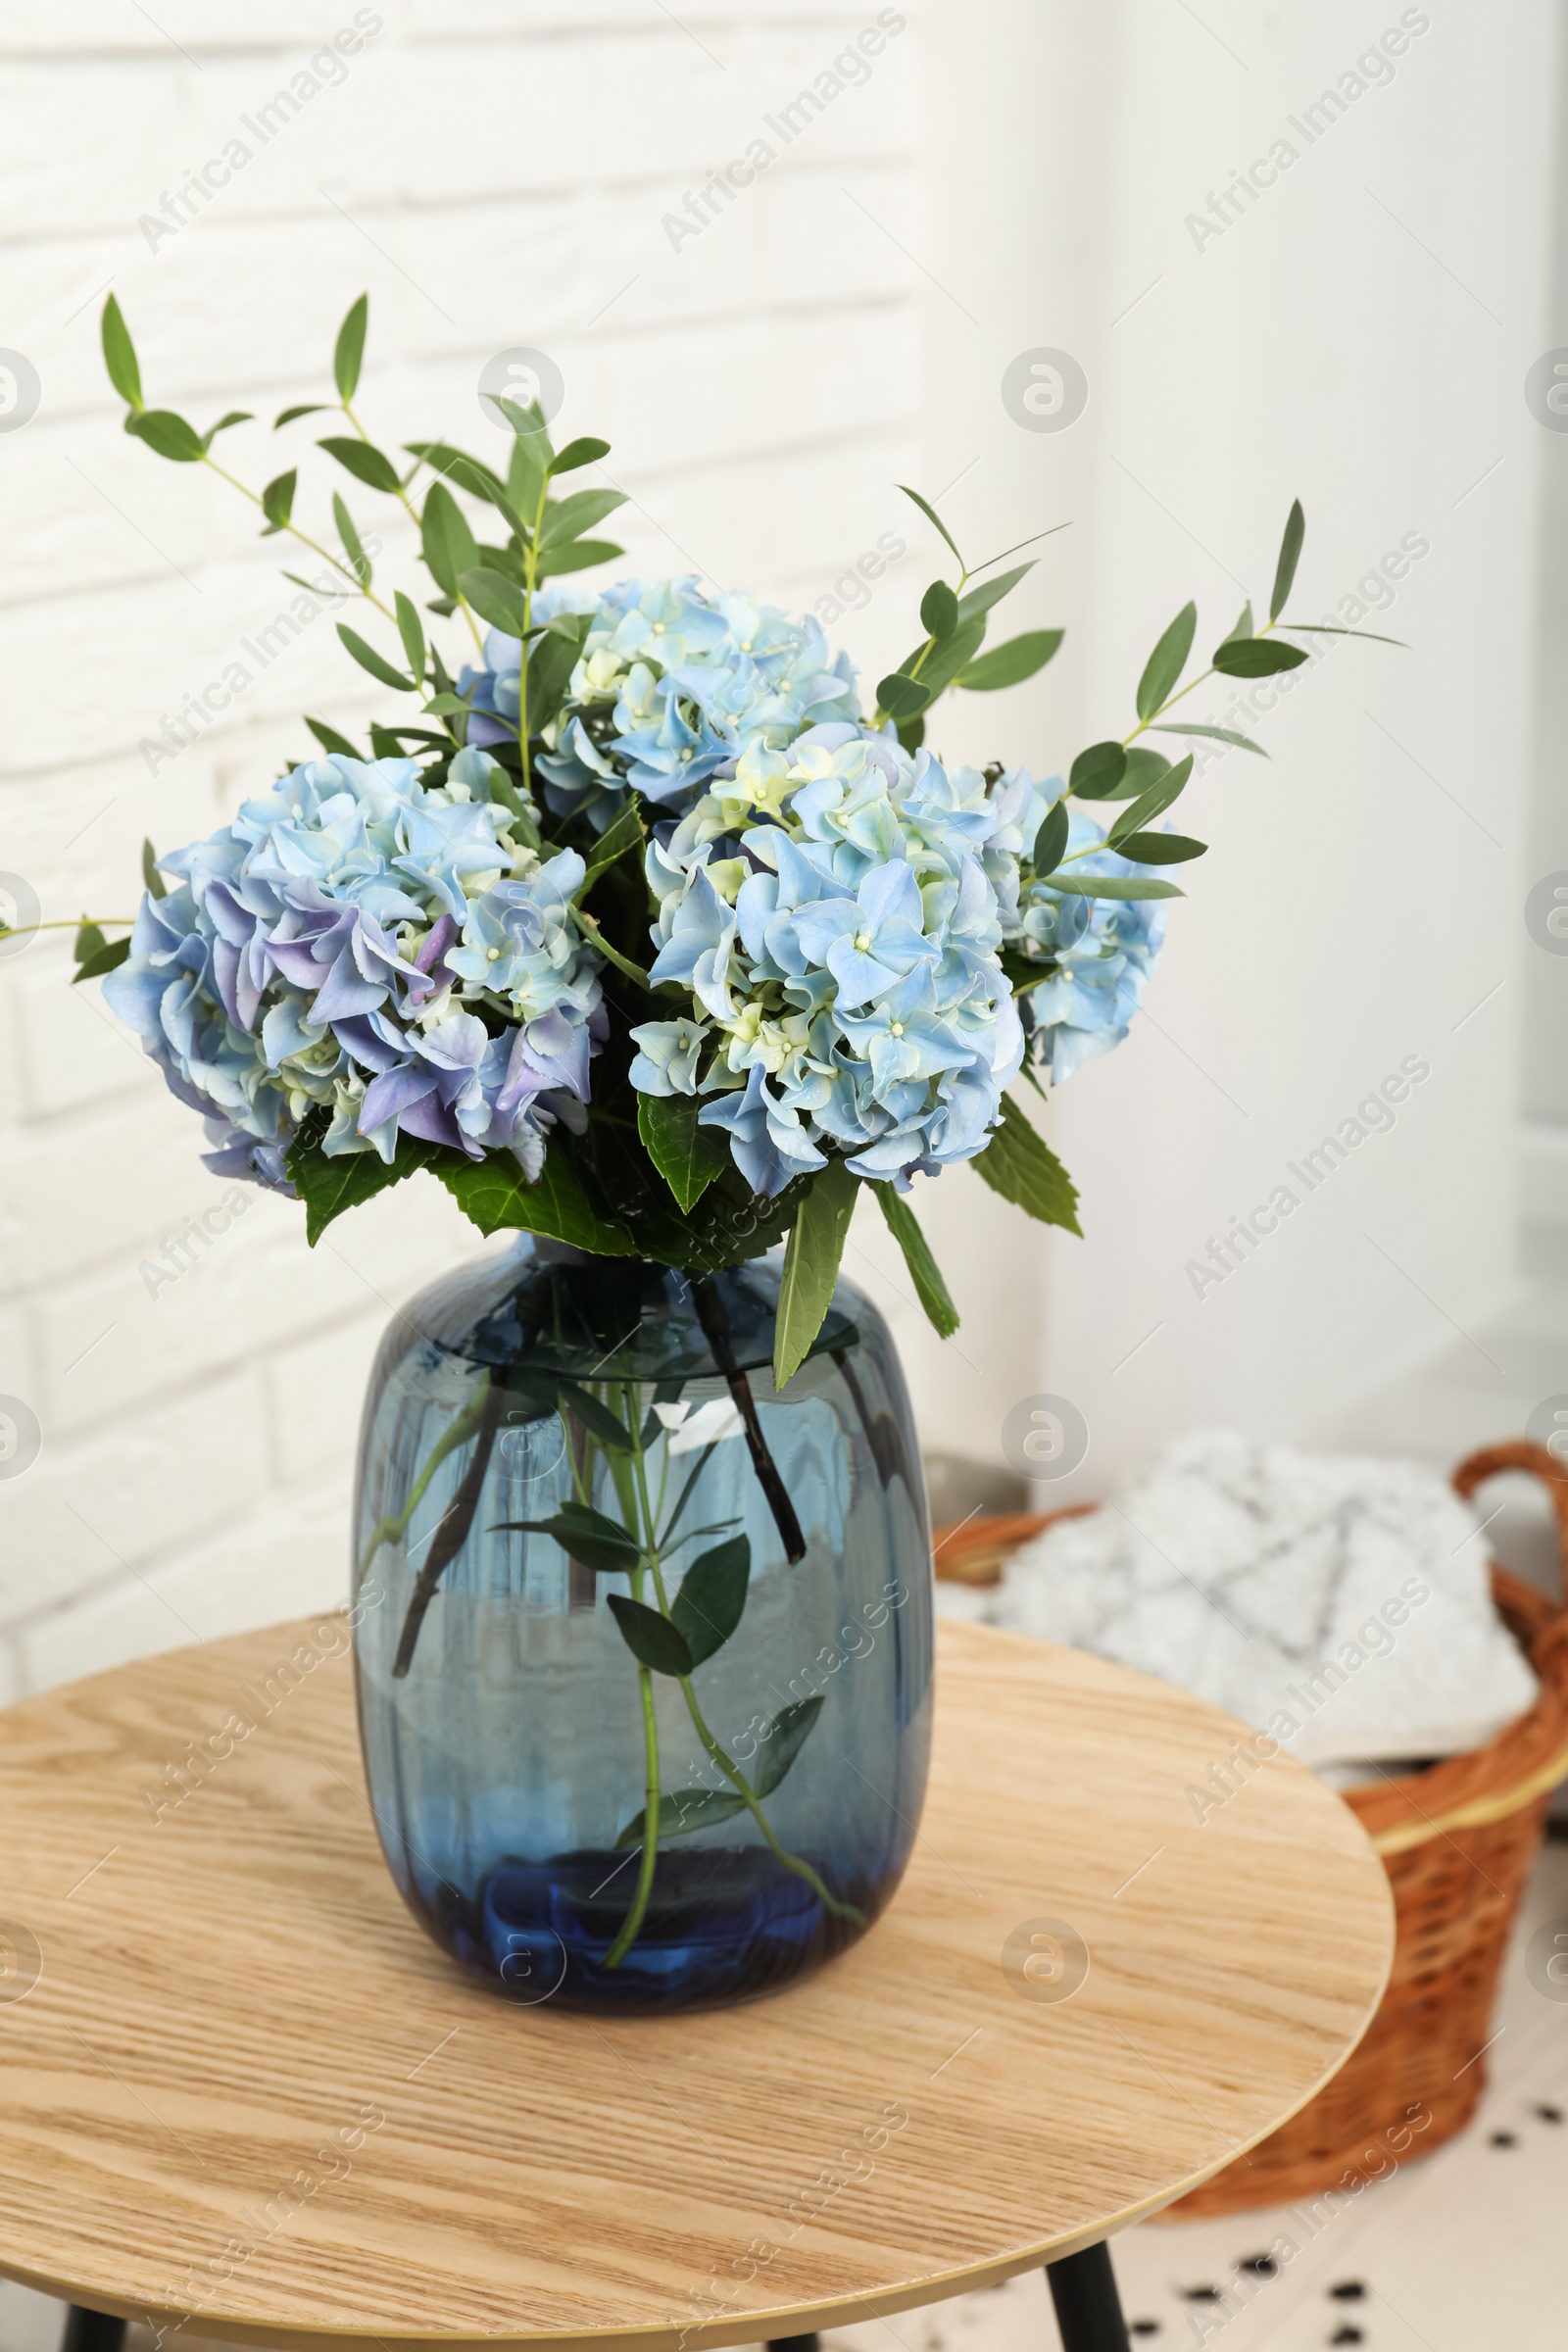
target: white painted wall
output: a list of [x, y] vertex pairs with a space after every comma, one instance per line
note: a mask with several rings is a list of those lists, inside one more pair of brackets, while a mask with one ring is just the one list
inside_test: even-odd
[[[1036, 685], [943, 720], [949, 748], [1056, 764], [1124, 718], [1147, 648], [1189, 592], [1217, 637], [1249, 584], [1265, 593], [1289, 497], [1308, 510], [1302, 609], [1318, 614], [1411, 531], [1431, 541], [1391, 613], [1412, 653], [1340, 646], [1260, 727], [1272, 764], [1228, 758], [1192, 795], [1210, 838], [1136, 1039], [1064, 1091], [1047, 1124], [1086, 1191], [1086, 1243], [1047, 1241], [962, 1172], [919, 1203], [966, 1320], [946, 1351], [920, 1326], [877, 1220], [858, 1224], [852, 1263], [895, 1314], [930, 1445], [997, 1459], [1005, 1411], [1036, 1388], [1066, 1392], [1092, 1425], [1087, 1482], [1194, 1417], [1299, 1433], [1359, 1385], [1449, 1339], [1508, 1283], [1522, 934], [1517, 915], [1534, 579], [1531, 425], [1518, 384], [1542, 345], [1555, 15], [1543, 0], [1430, 13], [1431, 29], [1241, 221], [1198, 251], [1183, 220], [1400, 15], [1326, 0], [1299, 21], [1218, 0], [1195, 17], [1160, 0], [926, 7], [722, 217], [674, 250], [661, 219], [762, 128], [878, 12], [804, 5], [525, 5], [519, 0], [377, 0], [385, 28], [185, 226], [151, 250], [137, 223], [353, 15], [343, 0], [234, 6], [90, 0], [70, 19], [8, 25], [0, 53], [0, 193], [10, 244], [5, 340], [41, 372], [40, 413], [0, 444], [5, 700], [0, 705], [0, 859], [58, 912], [128, 909], [137, 846], [205, 830], [304, 742], [301, 708], [349, 723], [367, 708], [324, 621], [304, 633], [200, 742], [152, 775], [136, 747], [280, 608], [274, 559], [238, 505], [122, 438], [96, 355], [96, 310], [112, 278], [158, 397], [212, 415], [312, 396], [346, 303], [368, 284], [373, 325], [364, 406], [389, 440], [437, 423], [476, 436], [475, 376], [498, 347], [542, 345], [566, 374], [565, 425], [613, 439], [631, 559], [813, 604], [888, 530], [910, 548], [838, 630], [872, 678], [900, 652], [935, 553], [892, 484], [917, 478], [980, 553], [1070, 515], [1016, 606], [1019, 625], [1066, 621], [1068, 647]], [[0, 1487], [0, 1688], [18, 1689], [335, 1596], [342, 1585], [348, 1457], [366, 1365], [390, 1305], [472, 1239], [436, 1190], [395, 1192], [307, 1253], [294, 1210], [260, 1199], [180, 1281], [151, 1297], [139, 1270], [211, 1196], [194, 1134], [53, 944], [0, 962], [0, 1391], [30, 1401], [46, 1431], [41, 1461]], [[1393, 1134], [1374, 1138], [1242, 1271], [1198, 1300], [1183, 1265], [1408, 1053], [1432, 1064]], [[1078, 354], [1093, 387], [1087, 415], [1060, 436], [1022, 432], [1000, 407], [1003, 368], [1037, 344]], [[277, 469], [270, 436], [247, 426], [227, 446], [251, 481]]]

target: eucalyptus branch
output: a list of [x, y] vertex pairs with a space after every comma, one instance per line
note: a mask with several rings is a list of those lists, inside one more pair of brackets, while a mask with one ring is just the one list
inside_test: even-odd
[[[352, 568], [290, 520], [280, 526], [289, 535], [311, 550], [353, 585], [357, 593], [365, 597], [395, 626], [396, 614]], [[267, 511], [263, 498], [204, 452], [201, 462], [266, 514]]]
[[[465, 615], [476, 650], [483, 657], [483, 644], [474, 614], [460, 587], [456, 592], [456, 601]], [[342, 397], [339, 406], [362, 442], [368, 447], [375, 447], [348, 398]], [[416, 527], [421, 527], [419, 515], [408, 494], [406, 486], [400, 480], [396, 488], [396, 496]]]

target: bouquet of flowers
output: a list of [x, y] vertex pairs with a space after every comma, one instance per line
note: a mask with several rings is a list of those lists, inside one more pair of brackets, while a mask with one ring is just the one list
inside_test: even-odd
[[1077, 1231], [1074, 1187], [1009, 1089], [1057, 1083], [1125, 1037], [1161, 945], [1169, 870], [1204, 846], [1161, 824], [1193, 771], [1147, 739], [1209, 736], [1256, 753], [1247, 738], [1171, 713], [1211, 673], [1252, 678], [1307, 659], [1277, 635], [1304, 527], [1293, 506], [1263, 626], [1249, 608], [1185, 688], [1198, 612], [1189, 603], [1157, 642], [1138, 684], [1131, 731], [1081, 752], [1064, 777], [947, 762], [927, 739], [940, 696], [1010, 687], [1051, 661], [1063, 632], [1035, 629], [987, 648], [994, 613], [1032, 566], [1016, 547], [970, 566], [933, 507], [909, 489], [956, 567], [922, 595], [919, 641], [868, 699], [815, 622], [687, 578], [582, 585], [622, 550], [593, 534], [624, 498], [616, 488], [567, 485], [610, 455], [598, 438], [554, 448], [541, 410], [497, 399], [513, 438], [495, 466], [441, 440], [412, 442], [396, 461], [369, 437], [357, 410], [368, 300], [350, 309], [334, 347], [335, 403], [285, 409], [274, 429], [330, 415], [319, 448], [360, 489], [403, 507], [434, 594], [383, 593], [344, 496], [334, 494], [335, 551], [298, 520], [296, 468], [249, 490], [214, 455], [218, 438], [249, 418], [232, 412], [207, 431], [145, 402], [133, 344], [113, 296], [103, 314], [103, 352], [130, 432], [168, 462], [208, 467], [253, 502], [266, 534], [302, 541], [365, 617], [337, 635], [390, 700], [365, 746], [309, 717], [317, 748], [208, 838], [144, 860], [146, 894], [126, 937], [84, 917], [77, 960], [208, 1128], [208, 1165], [298, 1197], [312, 1242], [343, 1211], [422, 1169], [442, 1182], [482, 1232], [522, 1227], [600, 1253], [639, 1255], [703, 1273], [757, 1255], [787, 1237], [774, 1372], [786, 1382], [821, 1328], [858, 1189], [870, 1186], [939, 1332], [958, 1320], [909, 1203], [913, 1181], [961, 1160], [1030, 1216]]

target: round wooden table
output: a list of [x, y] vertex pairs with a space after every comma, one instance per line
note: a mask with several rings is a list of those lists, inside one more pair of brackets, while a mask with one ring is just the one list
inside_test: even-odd
[[885, 1918], [842, 1959], [774, 1998], [716, 2012], [624, 2021], [507, 2003], [456, 1971], [406, 1914], [379, 1854], [359, 1760], [346, 1634], [336, 1618], [202, 1644], [57, 1690], [1, 1714], [0, 2272], [75, 2305], [78, 2344], [113, 2342], [117, 2315], [194, 2334], [278, 2345], [683, 2347], [779, 2339], [933, 2301], [1046, 2263], [1069, 2347], [1125, 2345], [1103, 2239], [1206, 2179], [1300, 2107], [1347, 2057], [1374, 2011], [1392, 1956], [1392, 1911], [1385, 1872], [1347, 1807], [1287, 1757], [1233, 1772], [1237, 1792], [1203, 1820], [1188, 1791], [1231, 1760], [1243, 1727], [1173, 1688], [1080, 1653], [967, 1625], [942, 1625], [931, 1792], [908, 1874]]

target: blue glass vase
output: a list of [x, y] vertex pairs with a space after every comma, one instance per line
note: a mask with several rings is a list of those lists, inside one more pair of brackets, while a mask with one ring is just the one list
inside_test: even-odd
[[636, 1259], [602, 1258], [530, 1235], [421, 1293], [385, 1335], [364, 1412], [356, 1507], [354, 1620], [360, 1722], [371, 1799], [387, 1862], [409, 1907], [437, 1943], [503, 1997], [640, 2012], [728, 2002], [774, 1990], [842, 1951], [875, 1920], [904, 1872], [924, 1796], [931, 1708], [932, 1573], [923, 1482], [906, 1389], [888, 1328], [864, 1295], [841, 1281], [812, 1352], [779, 1394], [771, 1376], [779, 1263], [764, 1258], [702, 1276]]

